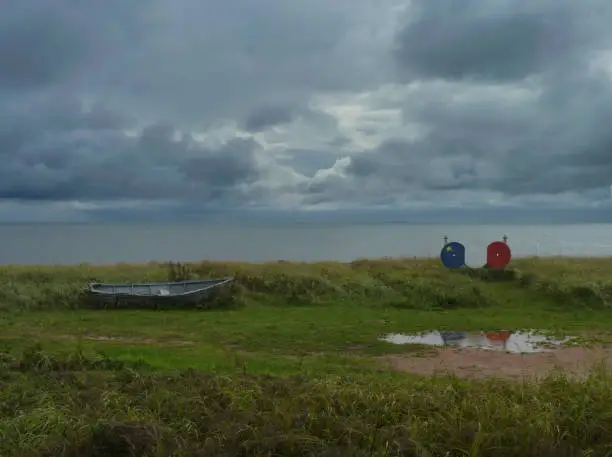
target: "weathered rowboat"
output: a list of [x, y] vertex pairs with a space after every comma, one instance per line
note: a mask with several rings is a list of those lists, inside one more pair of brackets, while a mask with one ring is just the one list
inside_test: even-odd
[[168, 304], [179, 305], [197, 305], [211, 298], [222, 286], [230, 284], [235, 279], [232, 277], [216, 278], [170, 282], [123, 284], [93, 283], [88, 284], [88, 296], [105, 306], [140, 306]]

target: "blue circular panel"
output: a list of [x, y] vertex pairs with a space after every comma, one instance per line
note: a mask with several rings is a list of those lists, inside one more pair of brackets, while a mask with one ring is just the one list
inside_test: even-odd
[[465, 249], [464, 245], [458, 242], [450, 242], [445, 245], [442, 249], [440, 256], [442, 262], [445, 267], [451, 269], [459, 268], [465, 265]]

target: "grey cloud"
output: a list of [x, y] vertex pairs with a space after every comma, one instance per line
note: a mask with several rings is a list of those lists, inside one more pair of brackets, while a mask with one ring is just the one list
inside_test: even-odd
[[289, 123], [294, 117], [294, 113], [291, 107], [275, 105], [261, 106], [250, 113], [245, 122], [245, 129], [252, 132], [258, 132], [274, 126]]
[[[321, 0], [288, 4], [274, 0], [253, 1], [183, 0], [109, 0], [100, 4], [67, 0], [10, 2], [0, 0], [0, 153], [3, 165], [0, 169], [0, 198], [36, 200], [77, 199], [96, 200], [136, 198], [242, 202], [258, 198], [257, 190], [245, 189], [260, 177], [255, 151], [259, 146], [252, 140], [235, 139], [219, 149], [206, 149], [189, 134], [222, 122], [243, 120], [253, 132], [299, 117], [316, 128], [334, 130], [336, 122], [306, 108], [313, 93], [338, 90], [366, 90], [392, 78], [391, 72], [381, 72], [379, 63], [392, 58], [376, 47], [377, 39], [369, 38], [365, 48], [361, 19], [387, 20], [367, 2], [342, 0], [332, 3]], [[138, 135], [126, 134], [143, 128]], [[82, 103], [94, 106], [83, 110]]]
[[[312, 91], [367, 87], [370, 83], [381, 79], [378, 72], [364, 71], [351, 53], [363, 50], [361, 44], [347, 39], [347, 32], [370, 10], [366, 2], [351, 3], [352, 8], [343, 8], [322, 0], [287, 4], [273, 0], [254, 3], [246, 0], [177, 0], [153, 0], [149, 2], [110, 0], [99, 5], [60, 0], [50, 3], [43, 0], [28, 0], [23, 2], [3, 2], [0, 28], [0, 92], [20, 87], [24, 89], [70, 87], [74, 94], [103, 98], [106, 103], [126, 108], [141, 116], [162, 116], [183, 124], [199, 125], [221, 118], [243, 118], [256, 108], [271, 102], [305, 103]], [[369, 50], [375, 61], [383, 55]]]
[[[430, 129], [425, 136], [414, 141], [388, 140], [374, 151], [354, 155], [347, 172], [358, 181], [353, 185], [365, 187], [367, 183], [377, 182], [391, 194], [397, 188], [410, 189], [416, 197], [419, 191], [448, 191], [467, 190], [489, 192], [501, 192], [509, 196], [528, 196], [534, 194], [562, 194], [574, 192], [592, 199], [594, 195], [605, 195], [609, 198], [609, 187], [612, 183], [612, 132], [607, 125], [612, 116], [612, 89], [609, 81], [602, 79], [602, 75], [585, 75], [570, 78], [561, 85], [550, 84], [543, 87], [540, 95], [534, 95], [532, 100], [514, 101], [505, 97], [494, 97], [476, 102], [470, 97], [447, 105], [437, 103], [437, 98], [450, 99], [452, 94], [424, 92], [416, 95], [405, 108], [407, 120], [424, 122]], [[458, 87], [452, 85], [447, 89], [457, 91]], [[433, 96], [432, 103], [426, 103]]]
[[49, 9], [34, 17], [28, 17], [24, 21], [4, 19], [0, 24], [0, 85], [6, 88], [24, 88], [41, 86], [57, 82], [66, 77], [78, 64], [83, 58], [87, 50], [87, 46], [78, 30], [60, 15]]
[[539, 118], [527, 131], [526, 139], [513, 150], [509, 151], [505, 160], [506, 178], [500, 182], [500, 188], [508, 192], [525, 194], [534, 192], [555, 193], [571, 190], [580, 192], [610, 186], [612, 182], [612, 131], [609, 127], [609, 119], [612, 119], [612, 86], [608, 75], [597, 73], [591, 73], [584, 71], [546, 85], [536, 111]]
[[251, 183], [258, 178], [258, 167], [254, 156], [257, 145], [253, 140], [236, 139], [217, 149], [206, 149], [186, 134], [181, 134], [179, 139], [175, 138], [176, 128], [168, 124], [149, 125], [136, 137], [126, 135], [118, 121], [122, 117], [100, 107], [90, 111], [72, 109], [58, 110], [46, 110], [44, 106], [38, 106], [38, 116], [22, 118], [23, 123], [17, 123], [18, 117], [14, 117], [13, 125], [20, 134], [16, 136], [8, 134], [13, 130], [0, 131], [0, 150], [4, 152], [3, 166], [0, 170], [0, 199], [36, 200], [179, 199], [197, 199], [201, 204], [222, 200], [230, 200], [237, 204], [246, 201], [246, 196], [239, 186]]
[[353, 156], [347, 172], [355, 177], [366, 181], [375, 178], [384, 178], [388, 186], [396, 185], [406, 187], [413, 186], [419, 188], [438, 190], [481, 187], [476, 170], [476, 161], [473, 156], [458, 151], [454, 154], [445, 155], [438, 152], [444, 149], [427, 141], [415, 143], [396, 140], [391, 140], [382, 144], [375, 153], [368, 153]]
[[[605, 0], [487, 0], [414, 0], [396, 34], [396, 50], [386, 34], [395, 0], [378, 2], [314, 0], [310, 2], [187, 0], [108, 0], [98, 5], [62, 0], [29, 0], [1, 3], [0, 32], [0, 198], [35, 200], [175, 199], [191, 202], [242, 204], [250, 200], [274, 200], [273, 192], [300, 193], [307, 203], [390, 204], [397, 200], [460, 195], [464, 191], [528, 199], [533, 194], [561, 195], [572, 191], [597, 200], [612, 183], [612, 87], [609, 74], [590, 68], [591, 59], [612, 48], [612, 4]], [[287, 154], [265, 157], [312, 179], [287, 179], [283, 186], [251, 185], [260, 179], [258, 144], [250, 139], [237, 139], [217, 148], [206, 148], [191, 135], [222, 120], [234, 121], [252, 132], [264, 132], [273, 125], [290, 124], [282, 132], [264, 133], [269, 145], [287, 145]], [[388, 137], [375, 149], [354, 154], [347, 169], [316, 173], [333, 167], [345, 144], [359, 145], [363, 135], [345, 138], [352, 130], [375, 134], [365, 140], [377, 141], [387, 126], [371, 132], [361, 122], [362, 106], [351, 112], [353, 101], [381, 109], [395, 108], [401, 99], [404, 122], [424, 127], [425, 134], [414, 140]], [[344, 121], [307, 107], [316, 93], [329, 106], [338, 91], [342, 93]], [[385, 88], [378, 100], [375, 89], [391, 81], [400, 83], [396, 89]], [[268, 180], [281, 170], [264, 174]], [[390, 71], [394, 62], [401, 73]]]
[[279, 161], [281, 164], [288, 165], [297, 172], [306, 176], [311, 177], [315, 175], [318, 170], [331, 168], [340, 156], [339, 154], [333, 151], [295, 149], [287, 150], [283, 156], [279, 157]]
[[[3, 165], [0, 169], [0, 198], [22, 200], [173, 199], [243, 203], [257, 195], [245, 189], [260, 177], [255, 152], [258, 146], [252, 139], [236, 139], [217, 149], [206, 149], [185, 132], [223, 120], [247, 119], [247, 128], [257, 131], [292, 119], [295, 107], [307, 115], [308, 109], [299, 107], [317, 90], [363, 87], [373, 77], [351, 70], [351, 42], [345, 39], [346, 32], [361, 12], [360, 6], [344, 10], [321, 0], [289, 6], [273, 0], [255, 3], [248, 1], [155, 0], [145, 3], [129, 0], [109, 0], [100, 6], [63, 0], [29, 0], [25, 2], [3, 2], [0, 23], [0, 147]], [[145, 124], [139, 136], [125, 133]], [[82, 110], [81, 101], [94, 102], [92, 109]]]
[[333, 147], [342, 147], [347, 145], [350, 144], [350, 139], [343, 135], [338, 135], [330, 141], [329, 142], [328, 144]]
[[[424, 137], [411, 142], [403, 140], [388, 140], [374, 151], [354, 155], [347, 172], [362, 183], [384, 176], [384, 186], [391, 191], [395, 185], [427, 190], [477, 190], [502, 192], [508, 195], [559, 194], [566, 192], [585, 192], [609, 187], [612, 182], [612, 132], [605, 128], [605, 119], [612, 119], [612, 110], [604, 105], [597, 108], [594, 99], [588, 99], [580, 110], [555, 112], [548, 104], [540, 101], [535, 106], [528, 103], [515, 106], [514, 112], [502, 111], [511, 107], [498, 106], [501, 114], [497, 115], [488, 109], [479, 109], [468, 102], [449, 108], [429, 108], [425, 114], [411, 107], [407, 109], [415, 119], [426, 119], [431, 131]], [[495, 108], [492, 100], [490, 108]]]
[[355, 71], [350, 75], [352, 56], [335, 56], [334, 51], [343, 45], [344, 34], [355, 11], [336, 9], [321, 0], [305, 3], [293, 3], [290, 7], [284, 3], [271, 0], [255, 3], [244, 0], [219, 1], [182, 0], [178, 1], [156, 0], [140, 7], [155, 23], [140, 21], [135, 23], [140, 39], [135, 45], [114, 43], [106, 66], [91, 77], [99, 94], [118, 103], [124, 98], [143, 113], [162, 113], [178, 122], [196, 124], [220, 118], [245, 118], [265, 104], [305, 104], [313, 90], [329, 90], [363, 86], [371, 77]]
[[369, 187], [380, 185], [392, 193], [399, 188], [409, 189], [415, 196], [421, 191], [446, 191], [467, 190], [515, 195], [580, 193], [584, 195], [598, 195], [612, 183], [612, 134], [609, 125], [612, 114], [612, 85], [610, 75], [589, 66], [591, 59], [612, 46], [612, 30], [605, 25], [612, 16], [612, 6], [607, 2], [595, 0], [583, 2], [556, 1], [516, 2], [497, 0], [485, 3], [471, 0], [461, 3], [443, 0], [417, 0], [408, 12], [408, 22], [398, 31], [396, 55], [402, 70], [401, 80], [420, 80], [404, 104], [404, 120], [426, 126], [427, 134], [413, 141], [389, 139], [375, 150], [353, 156], [348, 171], [356, 186]]
[[605, 4], [600, 0], [579, 2], [540, 0], [533, 1], [521, 0], [517, 1], [495, 0], [488, 2], [469, 0], [458, 3], [451, 0], [417, 0], [411, 9], [408, 22], [398, 35], [396, 55], [405, 78], [420, 78], [468, 79], [502, 81], [522, 79], [546, 70], [560, 60], [578, 56], [584, 58], [585, 44], [593, 44], [595, 35], [589, 36], [591, 26], [596, 34], [601, 29], [606, 20], [594, 19], [590, 11]]
[[253, 152], [257, 146], [253, 140], [235, 139], [219, 150], [213, 151], [197, 151], [206, 153], [190, 157], [181, 163], [180, 170], [194, 182], [207, 184], [216, 188], [225, 189], [244, 183], [252, 183], [258, 179], [258, 166]]
[[112, 55], [114, 47], [138, 43], [134, 31], [139, 19], [135, 1], [110, 0], [99, 5], [60, 0], [50, 2], [42, 0], [28, 0], [23, 2], [2, 2], [0, 21], [0, 91], [15, 90], [29, 90], [58, 85], [64, 86], [77, 84], [101, 71]]

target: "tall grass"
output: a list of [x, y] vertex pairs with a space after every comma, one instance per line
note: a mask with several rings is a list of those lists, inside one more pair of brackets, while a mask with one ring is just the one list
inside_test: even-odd
[[322, 304], [343, 302], [372, 304], [405, 308], [425, 309], [490, 306], [494, 301], [479, 285], [466, 276], [451, 275], [435, 263], [406, 260], [387, 260], [383, 261], [359, 261], [351, 263], [338, 263], [332, 262], [311, 264], [282, 262], [259, 264], [216, 262], [204, 262], [188, 264], [174, 264], [152, 263], [145, 265], [122, 264], [113, 266], [98, 266], [86, 265], [63, 267], [30, 267], [16, 266], [0, 267], [0, 308], [29, 310], [44, 309], [75, 309], [86, 305], [83, 292], [88, 282], [109, 282], [120, 283], [177, 280], [221, 276], [235, 276], [236, 280], [230, 294], [225, 294], [221, 300], [224, 304], [231, 302], [234, 306], [257, 302], [284, 305]]
[[514, 282], [518, 287], [522, 287], [548, 297], [556, 302], [559, 306], [580, 309], [595, 309], [599, 310], [612, 309], [612, 259], [608, 258], [552, 258], [546, 259], [528, 258], [513, 262], [513, 268], [498, 271], [483, 268], [463, 271], [471, 277], [490, 282]]
[[491, 381], [469, 382], [450, 377], [412, 379], [388, 377], [351, 379], [335, 377], [305, 379], [301, 376], [289, 378], [257, 377], [247, 374], [225, 377], [188, 371], [179, 374], [163, 375], [128, 366], [102, 355], [88, 357], [80, 353], [61, 358], [49, 357], [35, 348], [14, 359], [4, 355], [0, 367], [0, 455], [28, 457], [51, 456], [97, 457], [158, 456], [426, 456], [519, 457], [606, 456], [612, 445], [612, 378], [603, 371], [595, 371], [585, 381], [571, 380], [559, 375], [550, 376], [541, 383]]
[[312, 263], [277, 262], [261, 264], [251, 264], [234, 262], [160, 263], [95, 266], [91, 265], [31, 267], [25, 266], [0, 266], [0, 309], [75, 309], [86, 305], [83, 292], [88, 282], [123, 282], [172, 281], [220, 276], [236, 276], [236, 281], [233, 288], [220, 299], [220, 305], [227, 304], [238, 306], [256, 302], [287, 305], [318, 304], [346, 302], [414, 309], [427, 309], [476, 308], [495, 305], [496, 298], [483, 283], [492, 282], [512, 283], [554, 300], [561, 306], [601, 309], [608, 308], [612, 302], [612, 259], [519, 259], [507, 270], [466, 269], [461, 272], [446, 271], [436, 260], [387, 259], [383, 260], [360, 260], [349, 263], [328, 262]]

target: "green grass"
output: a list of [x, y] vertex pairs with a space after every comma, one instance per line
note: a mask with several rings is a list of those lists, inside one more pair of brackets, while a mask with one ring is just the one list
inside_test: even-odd
[[[612, 449], [612, 377], [602, 370], [583, 382], [556, 376], [539, 383], [481, 382], [444, 378], [426, 379], [388, 371], [376, 356], [399, 352], [420, 352], [422, 347], [379, 342], [381, 334], [430, 330], [486, 330], [534, 328], [581, 336], [581, 341], [604, 340], [612, 334], [612, 281], [606, 277], [612, 270], [612, 259], [523, 259], [514, 261], [511, 270], [502, 273], [483, 270], [447, 271], [437, 261], [397, 259], [315, 264], [279, 262], [261, 265], [205, 262], [170, 269], [165, 264], [56, 267], [0, 266], [0, 420], [0, 456], [257, 455], [320, 455], [519, 456], [604, 455]], [[236, 285], [219, 296], [208, 310], [90, 310], [81, 293], [87, 282], [137, 282], [227, 275], [236, 275]]]
[[561, 376], [552, 376], [539, 383], [512, 383], [495, 380], [468, 382], [448, 377], [425, 379], [387, 375], [347, 377], [339, 376], [297, 376], [280, 378], [239, 374], [224, 376], [187, 371], [173, 375], [158, 375], [145, 365], [129, 366], [107, 357], [85, 357], [78, 352], [63, 358], [55, 358], [36, 351], [28, 351], [17, 359], [4, 357], [0, 373], [2, 392], [0, 431], [0, 455], [41, 456], [234, 456], [238, 455], [277, 456], [445, 456], [553, 456], [608, 455], [611, 443], [612, 419], [610, 414], [612, 378], [604, 372], [594, 372], [585, 382], [572, 382]]

